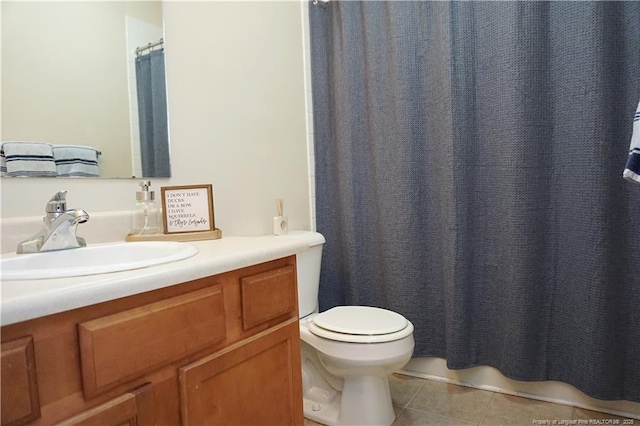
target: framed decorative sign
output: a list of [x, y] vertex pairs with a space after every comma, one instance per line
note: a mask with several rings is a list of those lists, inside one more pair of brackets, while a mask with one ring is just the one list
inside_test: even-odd
[[174, 186], [166, 187], [161, 187], [161, 192], [163, 207], [163, 221], [165, 234], [170, 234], [215, 231], [212, 184], [205, 185]]

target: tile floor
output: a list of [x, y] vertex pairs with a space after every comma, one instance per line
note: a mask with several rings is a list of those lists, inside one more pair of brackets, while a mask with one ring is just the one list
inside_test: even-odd
[[[521, 425], [533, 426], [542, 425], [544, 420], [556, 421], [556, 425], [640, 425], [640, 420], [626, 419], [609, 414], [497, 393], [402, 375], [395, 374], [390, 377], [390, 388], [396, 416], [393, 426], [452, 425], [488, 425], [492, 426]], [[305, 419], [305, 426], [317, 426], [318, 423]]]

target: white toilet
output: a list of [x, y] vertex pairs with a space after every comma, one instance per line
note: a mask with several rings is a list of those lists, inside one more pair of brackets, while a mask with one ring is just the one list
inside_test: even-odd
[[318, 314], [318, 295], [322, 249], [325, 239], [321, 234], [313, 232], [291, 232], [288, 237], [303, 238], [309, 242], [310, 250], [297, 255], [297, 270], [302, 358], [302, 374], [305, 417], [327, 425], [390, 425], [395, 419], [387, 378], [392, 372], [401, 368], [410, 360], [414, 348], [413, 325], [400, 314], [379, 308], [359, 306], [339, 306]]

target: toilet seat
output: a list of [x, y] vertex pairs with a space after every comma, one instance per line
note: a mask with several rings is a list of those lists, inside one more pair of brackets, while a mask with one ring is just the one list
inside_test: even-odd
[[379, 308], [364, 306], [338, 306], [315, 316], [308, 325], [308, 330], [317, 336], [336, 341], [355, 343], [377, 343], [388, 342], [401, 339], [413, 333], [414, 327], [406, 318], [395, 312]]

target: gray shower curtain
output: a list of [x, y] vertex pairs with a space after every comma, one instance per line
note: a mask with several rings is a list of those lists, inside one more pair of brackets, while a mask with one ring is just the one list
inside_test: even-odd
[[640, 401], [640, 188], [621, 178], [628, 151], [634, 110], [640, 96], [640, 2], [352, 2], [332, 1], [310, 6], [315, 139], [317, 229], [327, 237], [322, 267], [320, 310], [339, 304], [375, 305], [402, 313], [415, 324], [416, 356], [442, 356], [453, 369], [484, 365], [495, 367], [508, 377], [531, 381], [556, 380], [566, 382], [597, 398]]
[[168, 127], [164, 56], [164, 49], [152, 51], [148, 54], [141, 55], [136, 58], [136, 76], [141, 145], [142, 169], [143, 177], [171, 177], [170, 165]]

